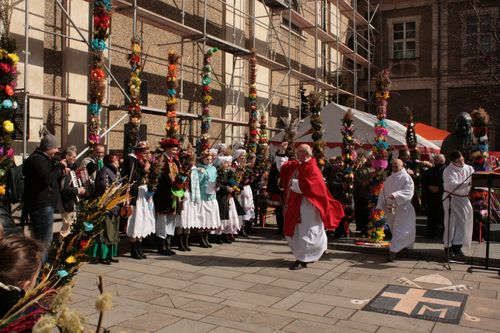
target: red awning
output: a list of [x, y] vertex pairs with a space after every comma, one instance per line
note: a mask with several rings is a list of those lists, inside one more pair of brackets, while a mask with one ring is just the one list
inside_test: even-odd
[[430, 141], [441, 141], [445, 139], [450, 133], [447, 131], [436, 128], [422, 123], [416, 123], [415, 126], [415, 130], [417, 134], [421, 136]]

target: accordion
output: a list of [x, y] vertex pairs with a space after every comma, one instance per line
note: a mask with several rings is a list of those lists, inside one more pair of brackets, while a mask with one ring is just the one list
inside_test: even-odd
[[[70, 171], [71, 180], [72, 184], [75, 188], [78, 188], [83, 187], [85, 190], [85, 196], [88, 197], [92, 196], [93, 192], [93, 187], [94, 189], [93, 183], [88, 174], [88, 172], [86, 168], [80, 168], [82, 169], [78, 169], [75, 171]], [[77, 201], [79, 201], [79, 198], [77, 198]]]

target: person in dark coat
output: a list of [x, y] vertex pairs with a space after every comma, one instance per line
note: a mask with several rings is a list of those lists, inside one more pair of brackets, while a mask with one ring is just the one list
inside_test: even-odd
[[[24, 208], [27, 212], [30, 218], [33, 235], [34, 238], [41, 241], [47, 250], [52, 240], [53, 234], [54, 210], [59, 201], [59, 188], [58, 181], [67, 171], [65, 159], [58, 161], [52, 158], [59, 152], [58, 143], [56, 137], [49, 133], [45, 133], [41, 140], [39, 147], [27, 158], [23, 165], [23, 173], [25, 177], [25, 188], [27, 189], [24, 193]], [[44, 264], [47, 260], [47, 251], [43, 257]]]
[[369, 217], [370, 211], [368, 207], [369, 202], [370, 190], [370, 179], [371, 175], [370, 160], [369, 158], [361, 157], [362, 161], [360, 163], [359, 167], [355, 170], [354, 187], [354, 191], [353, 195], [354, 201], [356, 230], [360, 232], [362, 236], [367, 236], [367, 228]]
[[[100, 262], [108, 265], [114, 262], [119, 262], [119, 260], [115, 258], [118, 254], [119, 232], [119, 218], [118, 214], [119, 208], [118, 205], [108, 212], [105, 218], [105, 227], [103, 233], [101, 233], [99, 241], [100, 245]], [[106, 190], [119, 176], [118, 167], [119, 169], [119, 158], [115, 155], [106, 155], [103, 160], [104, 166], [96, 173], [95, 188], [95, 193], [96, 197], [102, 196]]]
[[0, 318], [4, 317], [12, 308], [16, 303], [24, 297], [25, 293], [34, 288], [42, 265], [42, 260], [45, 250], [42, 243], [34, 239], [25, 237], [21, 235], [12, 235], [0, 240]]
[[445, 162], [445, 158], [444, 154], [434, 155], [434, 166], [424, 172], [422, 180], [422, 185], [424, 192], [424, 197], [427, 204], [427, 238], [442, 237], [444, 226], [444, 214], [442, 196], [444, 191], [443, 184], [443, 172], [446, 167]]
[[285, 155], [285, 151], [278, 151], [269, 171], [269, 175], [267, 184], [267, 188], [269, 195], [267, 202], [269, 206], [274, 207], [277, 225], [277, 229], [276, 233], [279, 235], [283, 235], [283, 226], [284, 222], [283, 211], [283, 189], [280, 185], [280, 176], [279, 169], [288, 159]]
[[[66, 174], [60, 182], [61, 186], [60, 191], [62, 207], [63, 211], [61, 215], [63, 224], [60, 231], [59, 236], [60, 242], [65, 237], [69, 235], [71, 226], [76, 219], [78, 196], [83, 196], [85, 193], [85, 188], [82, 186], [74, 186], [71, 172]], [[76, 146], [72, 146], [64, 149], [63, 155], [66, 160], [69, 171], [76, 171]]]
[[184, 185], [184, 180], [182, 179], [181, 168], [177, 156], [179, 148], [179, 143], [177, 139], [173, 138], [161, 140], [160, 145], [164, 152], [160, 158], [162, 159], [163, 167], [158, 180], [158, 185], [153, 197], [156, 215], [156, 233], [158, 245], [158, 253], [169, 256], [177, 254], [171, 248], [171, 241], [175, 233], [177, 208], [182, 198], [177, 195]]

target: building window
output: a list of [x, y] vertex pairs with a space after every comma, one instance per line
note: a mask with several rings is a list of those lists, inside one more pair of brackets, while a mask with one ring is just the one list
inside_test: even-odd
[[488, 14], [484, 15], [470, 15], [465, 17], [465, 29], [464, 52], [469, 54], [474, 53], [482, 52], [487, 53], [493, 51], [493, 42], [491, 30], [492, 24], [492, 16]]
[[409, 21], [405, 22], [393, 23], [393, 59], [400, 59], [417, 58], [417, 26], [415, 21]]

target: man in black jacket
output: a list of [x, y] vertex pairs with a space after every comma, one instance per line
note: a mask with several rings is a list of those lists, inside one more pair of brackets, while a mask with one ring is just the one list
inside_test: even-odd
[[[57, 140], [55, 136], [47, 132], [42, 138], [39, 146], [26, 160], [23, 165], [23, 173], [25, 177], [25, 188], [27, 189], [24, 193], [24, 208], [28, 211], [34, 238], [41, 241], [47, 249], [52, 241], [53, 232], [54, 211], [59, 199], [59, 194], [58, 179], [66, 173], [66, 160], [55, 161], [53, 158], [59, 151]], [[47, 251], [44, 252], [43, 262], [47, 261]]]
[[443, 184], [443, 172], [446, 167], [445, 160], [445, 155], [439, 154], [434, 156], [434, 166], [424, 172], [422, 180], [422, 187], [424, 191], [424, 195], [427, 205], [427, 238], [441, 237], [444, 229], [444, 215], [442, 197], [444, 191]]

